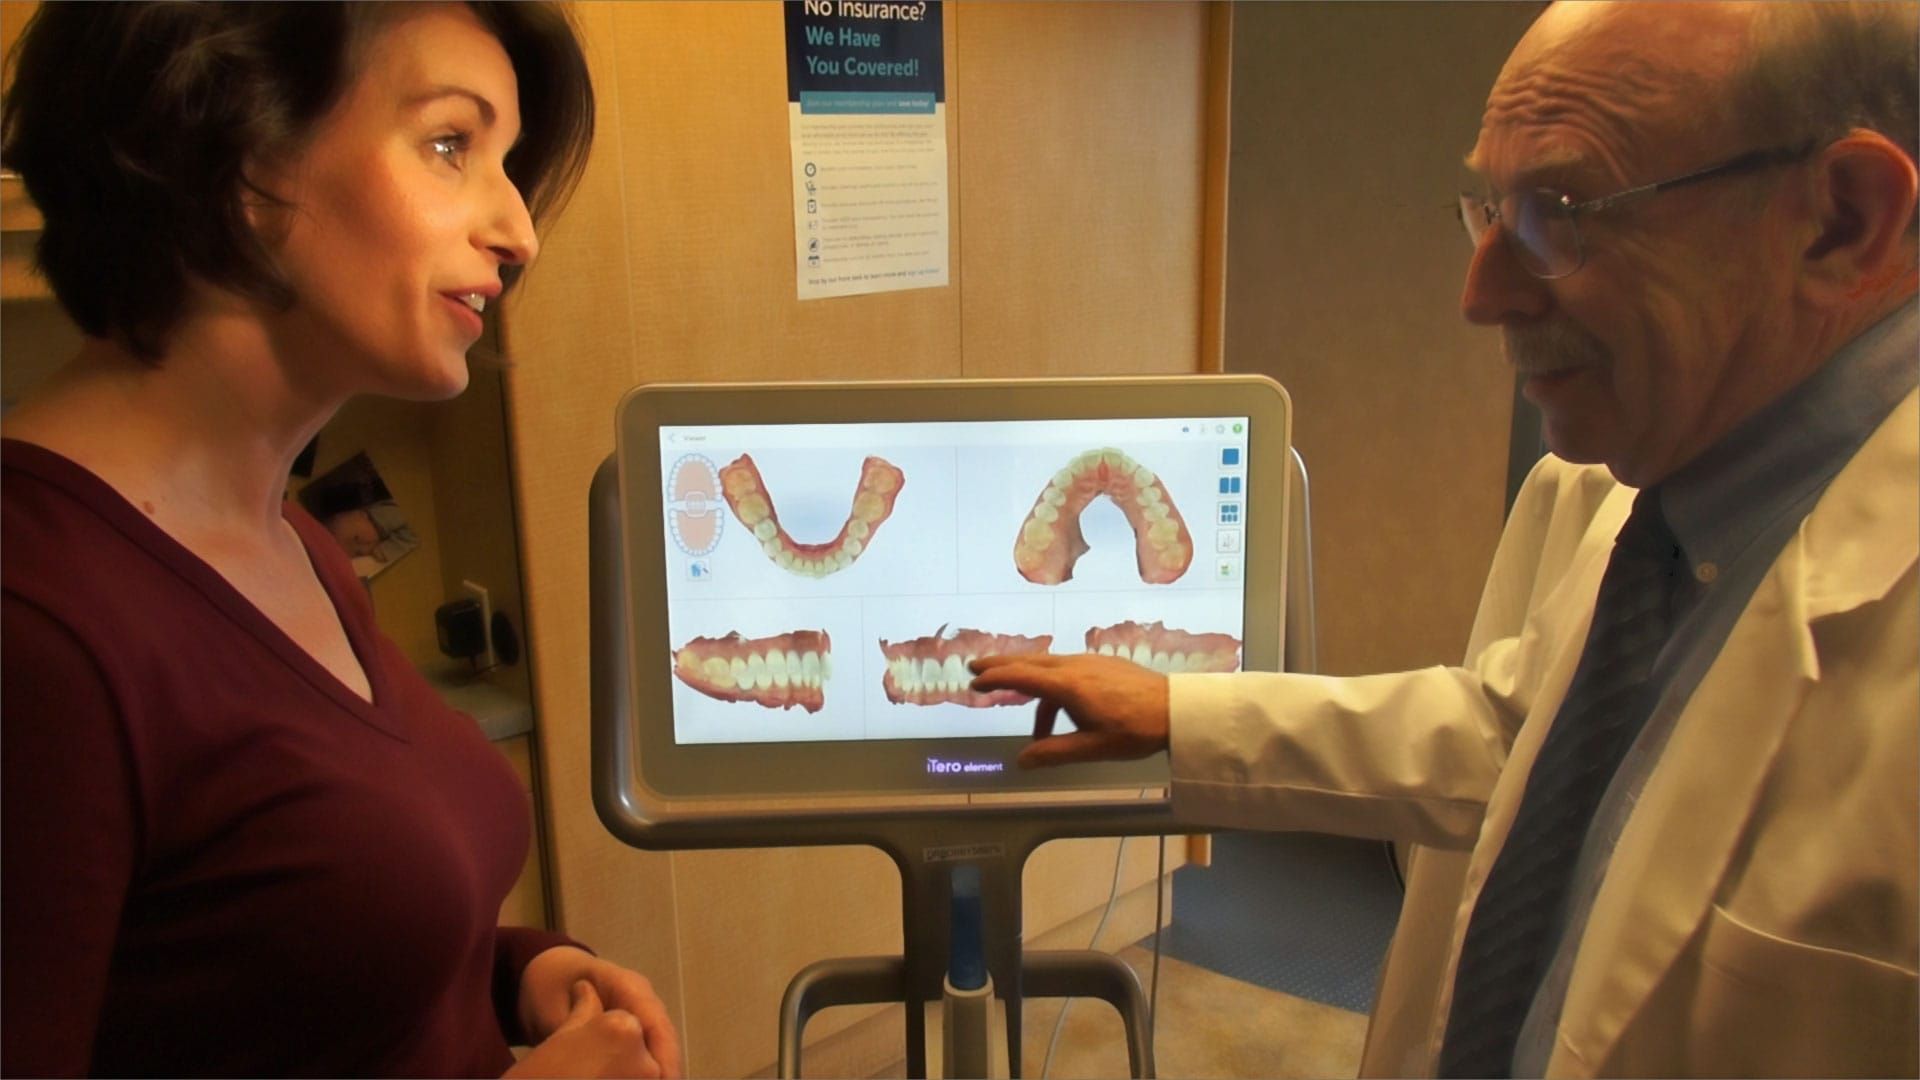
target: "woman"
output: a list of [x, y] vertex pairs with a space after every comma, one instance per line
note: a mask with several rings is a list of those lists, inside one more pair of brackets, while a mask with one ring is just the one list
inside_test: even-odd
[[[362, 393], [429, 401], [460, 393], [483, 311], [537, 251], [532, 213], [550, 209], [579, 174], [592, 130], [592, 95], [578, 41], [554, 7], [475, 5], [231, 4], [45, 5], [25, 32], [4, 114], [4, 153], [45, 215], [38, 259], [58, 299], [88, 336], [78, 355], [6, 418], [0, 461], [3, 681], [4, 1072], [10, 1074], [247, 1075], [674, 1075], [680, 1063], [671, 1023], [647, 982], [551, 933], [492, 925], [529, 843], [527, 805], [510, 770], [467, 718], [448, 709], [377, 628], [343, 552], [282, 493], [293, 459], [345, 400]], [[534, 1045], [516, 1067], [509, 1041]]]

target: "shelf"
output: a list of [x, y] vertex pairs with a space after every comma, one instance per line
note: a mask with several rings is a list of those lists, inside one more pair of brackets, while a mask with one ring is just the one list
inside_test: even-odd
[[529, 702], [487, 680], [459, 668], [439, 668], [422, 672], [451, 707], [472, 716], [488, 739], [496, 742], [527, 734], [532, 731], [532, 708]]
[[33, 248], [43, 224], [42, 216], [27, 195], [23, 183], [16, 173], [0, 172], [0, 300], [37, 300], [51, 298], [50, 288], [33, 268]]
[[38, 233], [43, 226], [43, 219], [39, 211], [28, 196], [23, 182], [17, 173], [0, 171], [0, 232], [10, 233], [19, 232]]

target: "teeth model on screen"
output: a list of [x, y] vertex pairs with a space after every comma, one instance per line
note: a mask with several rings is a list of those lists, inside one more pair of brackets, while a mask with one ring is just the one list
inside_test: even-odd
[[1022, 522], [1014, 547], [1014, 562], [1021, 576], [1035, 584], [1056, 585], [1071, 579], [1074, 564], [1089, 548], [1078, 525], [1081, 513], [1097, 496], [1106, 495], [1121, 509], [1136, 536], [1136, 555], [1140, 578], [1151, 585], [1176, 582], [1187, 571], [1193, 556], [1193, 539], [1166, 489], [1152, 471], [1115, 448], [1103, 448], [1082, 452], [1056, 473]]
[[979, 656], [987, 655], [1047, 652], [1052, 640], [1051, 634], [1032, 637], [993, 634], [971, 629], [960, 629], [949, 637], [944, 626], [936, 634], [891, 644], [883, 638], [878, 643], [888, 665], [882, 684], [889, 702], [896, 704], [931, 705], [950, 703], [976, 708], [1021, 704], [1031, 701], [1031, 697], [1011, 690], [977, 693], [967, 688], [973, 676], [967, 665]]
[[750, 454], [743, 454], [719, 471], [723, 496], [743, 525], [752, 531], [768, 558], [783, 568], [806, 577], [823, 578], [848, 566], [862, 554], [876, 530], [889, 516], [904, 481], [904, 472], [880, 457], [868, 456], [864, 461], [849, 516], [837, 534], [825, 543], [804, 544], [796, 541], [781, 527], [769, 493]]
[[1085, 633], [1086, 652], [1121, 657], [1163, 673], [1182, 672], [1233, 672], [1240, 668], [1240, 640], [1227, 634], [1211, 633], [1195, 634], [1167, 628], [1159, 621], [1148, 624], [1127, 621], [1112, 626], [1091, 628]]
[[831, 678], [831, 642], [826, 631], [797, 630], [772, 637], [749, 639], [735, 631], [722, 638], [696, 637], [677, 649], [673, 658], [673, 674], [688, 686], [705, 695], [722, 701], [755, 703], [768, 708], [788, 709], [797, 705], [814, 714], [824, 705], [823, 684]]

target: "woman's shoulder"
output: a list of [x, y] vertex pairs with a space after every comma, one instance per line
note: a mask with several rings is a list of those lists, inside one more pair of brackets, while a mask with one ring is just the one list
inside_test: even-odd
[[5, 533], [0, 555], [9, 585], [50, 559], [68, 569], [87, 549], [106, 541], [119, 530], [115, 526], [126, 501], [95, 475], [68, 458], [39, 445], [9, 438], [0, 440], [0, 532]]
[[69, 459], [36, 444], [0, 439], [0, 587], [11, 601], [30, 603], [48, 617], [68, 626], [80, 640], [137, 636], [143, 624], [164, 634], [168, 610], [184, 583], [178, 558], [169, 551], [166, 535], [103, 480]]
[[105, 481], [67, 457], [37, 444], [9, 438], [0, 440], [0, 530], [4, 530], [4, 545], [0, 550], [12, 578], [17, 558], [55, 557], [70, 565], [76, 558], [85, 557], [86, 550], [113, 539], [138, 543], [140, 530], [128, 528], [134, 521], [155, 529]]

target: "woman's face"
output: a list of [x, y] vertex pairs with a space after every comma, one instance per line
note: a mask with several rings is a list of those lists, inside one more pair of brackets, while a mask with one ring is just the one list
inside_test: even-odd
[[324, 398], [366, 393], [430, 401], [458, 395], [469, 380], [465, 354], [483, 330], [476, 307], [494, 304], [502, 290], [501, 267], [530, 261], [538, 248], [527, 206], [504, 171], [504, 157], [520, 132], [516, 75], [501, 44], [462, 3], [405, 7], [365, 45], [356, 81], [291, 159], [262, 169], [263, 186], [293, 205], [267, 234], [298, 300], [290, 311], [268, 317], [275, 349], [303, 387]]

